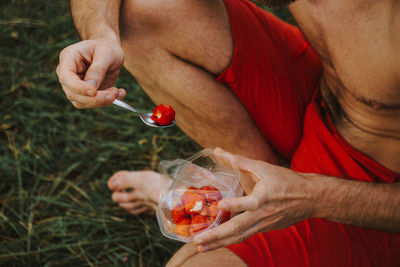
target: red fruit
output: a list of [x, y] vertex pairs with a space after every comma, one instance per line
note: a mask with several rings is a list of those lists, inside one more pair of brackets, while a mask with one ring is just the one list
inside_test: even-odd
[[177, 204], [171, 211], [171, 217], [173, 222], [176, 223], [177, 223], [183, 220], [187, 215], [185, 211], [184, 206], [181, 204]]
[[221, 213], [221, 219], [220, 223], [226, 222], [227, 221], [231, 218], [231, 214], [229, 211], [225, 211], [218, 208], [218, 202], [212, 202], [208, 207], [208, 216], [214, 221], [220, 211]]
[[172, 123], [174, 121], [175, 117], [175, 113], [174, 109], [170, 106], [163, 104], [156, 106], [153, 111], [153, 116], [152, 114], [151, 119], [161, 125], [168, 125]]
[[206, 228], [210, 225], [212, 224], [212, 221], [209, 217], [200, 215], [196, 215], [192, 217], [190, 229], [190, 234], [193, 234], [198, 232]]
[[222, 211], [220, 224], [221, 224], [227, 221], [231, 218], [231, 213], [228, 211]]
[[208, 207], [208, 216], [210, 216], [214, 221], [218, 214], [218, 212], [221, 210], [218, 207], [218, 202], [215, 202], [211, 203]]
[[212, 186], [204, 186], [200, 188], [200, 190], [201, 194], [205, 197], [206, 201], [210, 204], [215, 201], [218, 201], [222, 199], [222, 196], [220, 192], [216, 187]]
[[199, 190], [199, 188], [192, 186], [191, 186], [186, 189], [188, 190]]
[[189, 236], [191, 235], [190, 230], [191, 222], [190, 218], [185, 218], [175, 225], [175, 232], [177, 235], [184, 236]]
[[197, 189], [194, 189], [188, 188], [182, 196], [181, 199], [185, 209], [185, 213], [193, 215], [195, 214], [199, 214], [205, 205], [205, 198], [200, 194], [199, 194]]
[[203, 216], [209, 216], [208, 211], [208, 205], [203, 205], [202, 209], [199, 214]]

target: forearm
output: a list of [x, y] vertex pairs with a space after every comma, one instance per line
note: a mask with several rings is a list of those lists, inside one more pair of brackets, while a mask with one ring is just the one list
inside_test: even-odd
[[339, 222], [393, 232], [400, 232], [400, 186], [398, 183], [394, 184], [382, 184], [354, 181], [313, 174], [308, 176], [310, 181], [313, 206], [313, 217], [319, 217]]
[[86, 1], [78, 0], [71, 0], [71, 11], [75, 25], [82, 39], [90, 39], [103, 38], [113, 40], [119, 42], [119, 15], [121, 0], [84, 0]]

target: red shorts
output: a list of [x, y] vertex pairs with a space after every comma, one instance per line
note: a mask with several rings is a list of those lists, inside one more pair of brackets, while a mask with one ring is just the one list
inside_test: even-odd
[[[227, 85], [246, 108], [265, 137], [277, 153], [290, 162], [292, 169], [300, 172], [317, 173], [343, 178], [371, 182], [390, 182], [400, 181], [400, 175], [391, 171], [354, 149], [340, 137], [329, 117], [322, 100], [313, 99], [319, 84], [321, 69], [320, 59], [297, 28], [283, 22], [246, 0], [224, 0], [228, 11], [235, 48], [232, 64], [216, 80]], [[242, 243], [227, 247], [250, 266], [400, 266], [400, 234], [389, 233], [353, 226], [316, 218], [303, 221], [286, 229], [257, 234]]]

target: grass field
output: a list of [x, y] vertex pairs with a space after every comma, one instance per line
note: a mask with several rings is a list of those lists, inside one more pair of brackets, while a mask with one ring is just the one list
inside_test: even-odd
[[[181, 244], [162, 237], [155, 220], [150, 216], [128, 216], [110, 200], [110, 193], [106, 185], [108, 178], [117, 170], [157, 169], [160, 160], [189, 156], [201, 148], [176, 127], [168, 129], [155, 129], [144, 126], [133, 113], [114, 107], [91, 110], [77, 110], [66, 99], [60, 87], [55, 72], [59, 52], [66, 46], [78, 41], [69, 12], [68, 2], [59, 0], [15, 1], [1, 1], [0, 6], [0, 173], [0, 266], [163, 266], [172, 254]], [[127, 103], [150, 110], [153, 105], [128, 73], [123, 70], [116, 85], [128, 89]], [[282, 16], [288, 16], [287, 10], [280, 10]]]

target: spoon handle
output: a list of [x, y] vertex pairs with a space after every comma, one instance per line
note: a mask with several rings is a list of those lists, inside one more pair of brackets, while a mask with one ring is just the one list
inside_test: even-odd
[[139, 112], [135, 109], [129, 105], [124, 102], [117, 99], [116, 98], [113, 102], [113, 104], [114, 104], [121, 107], [129, 110], [139, 114]]

